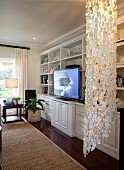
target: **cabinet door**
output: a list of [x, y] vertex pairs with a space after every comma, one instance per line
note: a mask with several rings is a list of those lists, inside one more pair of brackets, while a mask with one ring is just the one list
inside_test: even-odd
[[103, 138], [102, 145], [107, 148], [113, 151], [118, 153], [119, 151], [119, 133], [120, 129], [119, 131], [120, 123], [120, 119], [119, 115], [120, 117], [119, 113], [118, 113], [115, 120], [115, 123], [111, 125], [109, 137], [107, 138]]
[[[46, 104], [44, 103], [43, 102], [44, 110], [42, 110], [42, 112], [41, 116], [45, 119], [46, 119], [46, 115], [45, 117], [46, 111]], [[45, 98], [46, 97], [40, 94], [37, 94], [37, 99], [41, 99], [46, 101]]]
[[66, 104], [60, 104], [60, 108], [59, 106], [60, 112], [60, 126], [65, 129], [67, 129], [67, 119], [68, 119], [67, 115], [67, 111], [68, 105]]
[[54, 113], [55, 111], [54, 116], [54, 123], [58, 125], [60, 124], [59, 121], [59, 117], [60, 113], [59, 115], [60, 109], [60, 104], [57, 102], [55, 102], [54, 105]]

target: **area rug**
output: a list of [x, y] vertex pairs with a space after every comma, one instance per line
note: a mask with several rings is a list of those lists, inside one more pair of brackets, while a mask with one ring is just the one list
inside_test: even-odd
[[43, 134], [27, 122], [17, 122], [19, 123], [15, 123], [3, 124], [2, 139], [3, 139], [2, 146], [2, 153], [0, 154], [0, 158], [2, 170], [86, 170], [84, 167], [67, 154], [51, 141]]

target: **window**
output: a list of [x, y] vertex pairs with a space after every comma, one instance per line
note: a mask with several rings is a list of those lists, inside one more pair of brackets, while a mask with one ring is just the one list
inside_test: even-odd
[[15, 59], [10, 59], [10, 58], [8, 59], [0, 58], [0, 100], [3, 100], [5, 97], [5, 99], [7, 98], [11, 91], [12, 90], [8, 88], [8, 89], [4, 87], [4, 79], [6, 78], [10, 78], [15, 77]]

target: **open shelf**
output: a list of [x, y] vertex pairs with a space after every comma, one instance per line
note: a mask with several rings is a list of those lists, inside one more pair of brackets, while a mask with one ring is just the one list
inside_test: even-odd
[[116, 68], [124, 68], [124, 63], [116, 63]]
[[40, 66], [48, 65], [48, 63], [44, 63], [39, 65], [42, 65]]
[[117, 39], [118, 39], [116, 44], [117, 46], [117, 56], [116, 60], [117, 60], [116, 66], [117, 74], [117, 78], [116, 80], [117, 84], [123, 85], [121, 86], [123, 87], [119, 86], [121, 87], [117, 87], [117, 98], [124, 98], [124, 86], [123, 88], [124, 84], [124, 22], [122, 22], [118, 24], [117, 27]]
[[42, 73], [39, 75], [48, 75], [48, 73]]
[[53, 61], [49, 62], [49, 64], [56, 63], [60, 62], [60, 60], [55, 60], [57, 61]]
[[82, 56], [82, 54], [79, 54], [77, 55], [66, 57], [60, 60], [71, 60], [80, 59]]
[[42, 83], [39, 85], [44, 86], [48, 86], [50, 84], [44, 84]]
[[124, 90], [124, 87], [117, 87], [117, 90]]
[[[53, 82], [54, 82], [53, 78], [53, 74], [55, 70], [64, 70], [68, 67], [66, 66], [72, 65], [70, 66], [76, 65], [79, 67], [80, 71], [80, 75], [83, 75], [85, 71], [84, 68], [85, 68], [84, 65], [86, 65], [82, 62], [85, 62], [86, 52], [85, 48], [86, 50], [85, 44], [86, 46], [85, 39], [86, 38], [82, 38], [81, 36], [81, 38], [67, 44], [63, 44], [63, 46], [62, 46], [44, 51], [40, 56], [41, 57], [40, 60], [41, 61], [40, 64], [41, 70], [40, 74], [41, 78], [41, 84], [40, 89], [41, 87], [41, 93], [45, 94], [44, 93], [44, 87], [48, 87], [48, 91], [45, 88], [45, 93], [48, 92], [48, 94], [48, 95], [53, 94]], [[48, 76], [47, 82], [48, 84], [45, 83], [44, 85], [43, 81], [43, 77], [45, 76]], [[45, 59], [45, 62], [47, 61], [49, 62], [48, 63], [43, 63], [44, 61]], [[82, 84], [85, 84], [83, 80], [81, 86], [82, 88]], [[83, 98], [84, 97], [84, 93], [82, 98]], [[83, 77], [81, 78], [83, 79]], [[48, 60], [47, 59], [48, 57]]]
[[117, 42], [117, 48], [119, 46], [123, 46], [124, 44], [124, 40], [121, 40]]

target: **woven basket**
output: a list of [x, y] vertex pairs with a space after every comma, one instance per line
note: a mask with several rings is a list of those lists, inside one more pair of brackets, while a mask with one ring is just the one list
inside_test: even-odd
[[31, 110], [28, 110], [28, 121], [31, 122], [36, 122], [41, 121], [41, 110], [36, 110], [35, 113]]

